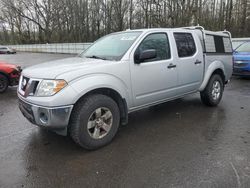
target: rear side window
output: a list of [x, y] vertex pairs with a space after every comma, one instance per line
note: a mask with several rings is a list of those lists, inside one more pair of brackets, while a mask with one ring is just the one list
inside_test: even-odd
[[187, 57], [195, 55], [196, 49], [195, 43], [193, 37], [191, 33], [174, 33], [174, 37], [176, 42], [178, 54], [179, 57]]
[[214, 35], [206, 34], [205, 43], [206, 49], [206, 53], [220, 54], [225, 53], [232, 53], [232, 46], [231, 41], [229, 37], [226, 37]]
[[225, 53], [225, 50], [223, 41], [223, 37], [219, 36], [214, 36], [215, 48], [217, 53]]
[[157, 54], [157, 57], [153, 59], [147, 60], [145, 60], [145, 62], [160, 61], [158, 60], [170, 59], [171, 55], [170, 54], [170, 50], [169, 41], [167, 35], [164, 33], [153, 33], [155, 34], [150, 34], [147, 36], [145, 38], [141, 43], [139, 46], [136, 51], [139, 52], [137, 51], [141, 52], [146, 50], [155, 49]]

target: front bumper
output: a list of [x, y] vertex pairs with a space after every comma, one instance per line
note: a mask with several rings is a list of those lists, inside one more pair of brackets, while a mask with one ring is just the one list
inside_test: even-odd
[[235, 75], [238, 76], [236, 75], [241, 76], [250, 76], [250, 70], [239, 68], [234, 68], [233, 71], [233, 75]]
[[13, 70], [10, 74], [9, 72], [10, 84], [10, 86], [13, 86], [18, 85], [20, 76], [22, 71], [21, 67], [19, 66], [17, 66], [17, 70]]
[[242, 63], [234, 63], [233, 70], [233, 75], [246, 76], [250, 76], [250, 64], [249, 62], [246, 62]]
[[51, 129], [65, 129], [68, 125], [70, 117], [71, 112], [73, 108], [73, 105], [64, 106], [58, 107], [45, 107], [32, 104], [19, 98], [19, 108], [24, 116], [33, 124], [43, 127]]

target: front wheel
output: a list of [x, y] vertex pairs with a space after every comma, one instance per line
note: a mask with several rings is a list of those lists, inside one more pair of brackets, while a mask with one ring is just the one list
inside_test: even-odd
[[201, 92], [200, 93], [201, 99], [204, 104], [210, 106], [217, 106], [221, 100], [223, 94], [224, 88], [224, 84], [222, 79], [220, 75], [216, 74], [212, 75], [205, 89]]
[[8, 87], [9, 83], [7, 76], [6, 76], [2, 74], [0, 74], [0, 93], [2, 93], [6, 91]]
[[78, 102], [74, 108], [70, 119], [70, 123], [69, 127], [71, 136], [74, 141], [83, 148], [91, 150], [96, 149], [108, 144], [114, 137], [117, 132], [119, 126], [120, 120], [120, 112], [118, 106], [115, 101], [111, 98], [107, 96], [99, 94], [94, 94], [96, 95], [91, 95], [84, 98]]

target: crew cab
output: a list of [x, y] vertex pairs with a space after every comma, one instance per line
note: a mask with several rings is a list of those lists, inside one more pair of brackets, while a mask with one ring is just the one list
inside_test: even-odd
[[2, 93], [6, 91], [9, 86], [13, 86], [18, 85], [19, 78], [21, 74], [21, 67], [16, 65], [11, 64], [1, 61], [0, 62], [0, 93]]
[[232, 74], [232, 46], [230, 33], [225, 31], [219, 32], [206, 31], [202, 26], [183, 28], [168, 28], [129, 30], [110, 34], [99, 39], [77, 57], [53, 61], [24, 69], [20, 80], [18, 92], [20, 110], [27, 119], [40, 127], [44, 127], [63, 135], [70, 134], [75, 142], [86, 149], [96, 149], [109, 143], [117, 133], [119, 125], [128, 123], [128, 114], [144, 108], [182, 97], [188, 94], [199, 92], [203, 103], [209, 106], [217, 106], [221, 100], [224, 89], [224, 85], [228, 83]]

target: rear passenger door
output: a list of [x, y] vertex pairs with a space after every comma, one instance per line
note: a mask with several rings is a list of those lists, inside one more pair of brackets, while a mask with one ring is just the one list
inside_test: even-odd
[[202, 48], [201, 43], [197, 35], [195, 35], [191, 32], [175, 32], [173, 33], [176, 44], [177, 52], [177, 60], [176, 58], [178, 69], [178, 79], [179, 77], [178, 85], [177, 94], [180, 95], [198, 90], [203, 79], [204, 65], [204, 61]]

